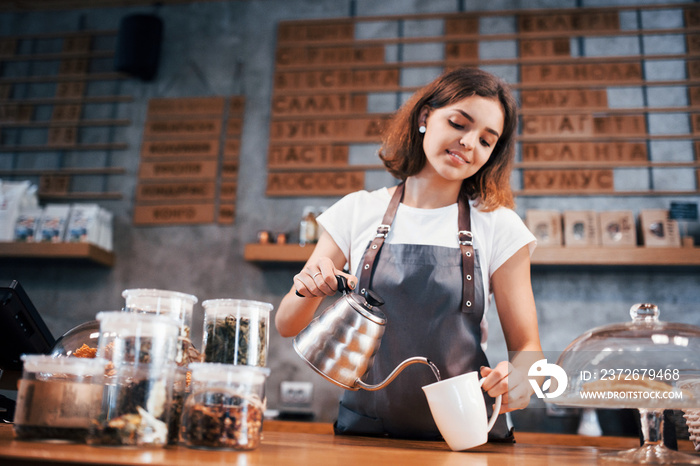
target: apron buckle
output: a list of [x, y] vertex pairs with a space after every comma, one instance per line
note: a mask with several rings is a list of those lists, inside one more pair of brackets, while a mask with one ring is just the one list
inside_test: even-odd
[[376, 237], [386, 238], [391, 228], [391, 225], [383, 224], [382, 224], [377, 228], [377, 232]]
[[462, 245], [472, 246], [473, 244], [473, 235], [470, 231], [464, 230], [462, 230], [458, 232], [459, 240], [459, 244]]

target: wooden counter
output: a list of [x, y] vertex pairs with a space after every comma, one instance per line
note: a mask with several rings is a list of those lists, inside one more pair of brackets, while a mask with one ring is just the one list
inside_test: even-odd
[[[160, 449], [136, 449], [39, 442], [28, 442], [13, 440], [12, 425], [0, 425], [0, 465], [26, 466], [33, 465], [165, 465], [169, 466], [250, 465], [288, 466], [379, 465], [425, 466], [482, 465], [543, 465], [547, 464], [588, 465], [598, 463], [598, 454], [640, 446], [636, 438], [608, 437], [588, 437], [560, 434], [516, 433], [517, 444], [489, 444], [464, 452], [451, 452], [444, 442], [413, 441], [341, 436], [333, 436], [330, 424], [277, 421], [265, 421], [263, 439], [258, 449], [245, 452], [198, 450], [179, 447]], [[691, 442], [681, 440], [679, 449], [686, 452], [694, 452]]]

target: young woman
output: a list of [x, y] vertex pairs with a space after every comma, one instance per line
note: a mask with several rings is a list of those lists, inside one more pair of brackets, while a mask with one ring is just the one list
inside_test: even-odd
[[[380, 383], [403, 359], [423, 355], [437, 365], [443, 379], [476, 370], [482, 374], [489, 412], [495, 396], [503, 395], [501, 413], [527, 407], [532, 391], [526, 376], [530, 365], [541, 354], [535, 306], [530, 279], [530, 256], [535, 246], [535, 239], [515, 212], [510, 183], [517, 119], [517, 105], [506, 83], [491, 74], [471, 67], [447, 72], [419, 91], [398, 111], [390, 123], [379, 155], [389, 172], [402, 181], [396, 186], [371, 192], [359, 191], [346, 196], [317, 218], [324, 230], [308, 262], [294, 278], [292, 290], [284, 297], [274, 319], [281, 336], [294, 336], [310, 322], [323, 297], [336, 293], [336, 275], [344, 275], [353, 289], [370, 288], [387, 302], [380, 308], [387, 317], [386, 331], [372, 367], [362, 381]], [[376, 391], [346, 391], [342, 397], [335, 432], [423, 439], [440, 438], [421, 387], [436, 380], [431, 371], [423, 365], [411, 365], [384, 389]], [[490, 367], [482, 348], [486, 340], [485, 316], [493, 293], [509, 353], [523, 355]], [[513, 439], [503, 416], [499, 417], [489, 439]], [[345, 264], [354, 275], [342, 272]]]

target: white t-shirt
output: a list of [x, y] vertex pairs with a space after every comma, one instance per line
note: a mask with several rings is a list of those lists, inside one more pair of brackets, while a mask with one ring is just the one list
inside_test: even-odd
[[[344, 197], [318, 217], [317, 221], [329, 234], [343, 252], [348, 262], [348, 270], [354, 274], [370, 241], [375, 237], [377, 228], [381, 222], [391, 198], [387, 187], [374, 191], [357, 191]], [[471, 200], [471, 227], [474, 238], [474, 246], [480, 261], [486, 299], [484, 317], [490, 305], [490, 276], [517, 251], [527, 244], [531, 255], [536, 245], [536, 238], [527, 228], [521, 218], [512, 209], [500, 208], [490, 212], [479, 211]], [[422, 209], [407, 206], [401, 203], [386, 240], [387, 243], [433, 245], [458, 249], [458, 203], [435, 209]]]

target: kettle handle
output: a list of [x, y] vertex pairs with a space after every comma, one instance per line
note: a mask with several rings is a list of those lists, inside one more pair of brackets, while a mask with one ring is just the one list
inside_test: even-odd
[[[352, 289], [348, 287], [348, 283], [346, 278], [340, 275], [336, 275], [337, 285], [337, 291], [341, 292], [345, 294], [352, 291]], [[305, 297], [305, 296], [301, 294], [296, 290], [295, 289], [295, 294], [300, 297]]]
[[[367, 302], [370, 306], [382, 306], [385, 302], [377, 293], [369, 289], [363, 289], [359, 291], [359, 294], [365, 298]], [[344, 276], [336, 275], [336, 278], [338, 282], [338, 290], [344, 294], [350, 293], [354, 290], [348, 286], [347, 280]]]
[[[377, 293], [369, 289], [367, 289], [360, 292], [370, 306], [382, 306], [385, 302]], [[336, 275], [335, 277], [337, 281], [337, 291], [342, 292], [343, 296], [344, 295], [353, 291], [353, 289], [348, 286], [348, 281], [344, 276], [340, 275]], [[305, 297], [296, 290], [295, 289], [295, 294], [300, 297]]]

